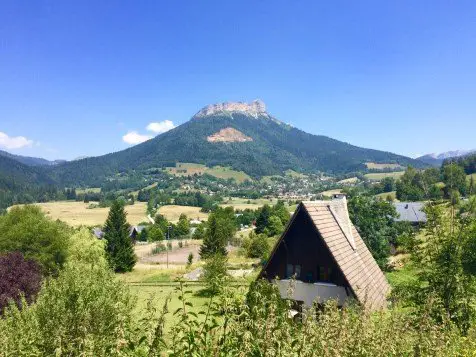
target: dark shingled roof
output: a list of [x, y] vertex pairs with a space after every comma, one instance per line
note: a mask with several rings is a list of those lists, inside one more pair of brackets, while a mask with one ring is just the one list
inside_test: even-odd
[[423, 202], [398, 202], [394, 204], [396, 210], [399, 215], [400, 216], [394, 220], [399, 221], [405, 221], [415, 223], [426, 222], [427, 220], [426, 214], [423, 212], [424, 204]]

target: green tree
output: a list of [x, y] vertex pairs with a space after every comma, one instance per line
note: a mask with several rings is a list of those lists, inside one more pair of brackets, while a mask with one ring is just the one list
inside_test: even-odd
[[380, 267], [385, 269], [390, 253], [390, 243], [396, 243], [399, 232], [394, 220], [398, 216], [395, 207], [389, 202], [380, 200], [364, 195], [355, 195], [350, 198], [348, 202], [349, 215], [351, 220], [357, 228], [362, 238]]
[[203, 278], [208, 292], [215, 295], [221, 292], [225, 286], [227, 281], [228, 276], [227, 269], [227, 256], [220, 253], [216, 253], [207, 257], [203, 270]]
[[200, 248], [200, 255], [202, 258], [206, 258], [212, 255], [219, 253], [225, 256], [227, 255], [226, 247], [229, 241], [234, 235], [236, 231], [233, 208], [224, 208], [219, 208], [209, 216], [206, 230], [202, 245]]
[[449, 163], [444, 165], [442, 169], [443, 173], [443, 181], [445, 184], [445, 193], [448, 198], [451, 191], [456, 190], [462, 195], [466, 194], [467, 187], [467, 183], [466, 174], [463, 168], [455, 163]]
[[268, 223], [267, 232], [269, 236], [274, 236], [279, 235], [283, 232], [284, 228], [282, 222], [279, 217], [273, 215], [269, 217]]
[[153, 224], [149, 229], [148, 234], [147, 232], [148, 237], [148, 241], [153, 242], [163, 241], [165, 239], [165, 235], [161, 228], [156, 224]]
[[268, 225], [269, 217], [271, 216], [272, 212], [272, 211], [269, 205], [265, 204], [259, 211], [259, 214], [256, 221], [256, 233], [260, 234], [264, 232]]
[[279, 218], [283, 226], [286, 226], [290, 218], [290, 214], [284, 203], [284, 201], [279, 200], [276, 204], [272, 209], [272, 216], [275, 216]]
[[197, 226], [193, 234], [193, 239], [204, 239], [205, 235], [205, 224], [203, 223]]
[[264, 234], [257, 234], [252, 231], [249, 236], [245, 244], [245, 248], [247, 257], [252, 258], [266, 258], [269, 252], [270, 247], [267, 236]]
[[458, 199], [453, 200], [449, 208], [447, 204], [430, 205], [425, 209], [428, 219], [424, 237], [419, 238], [413, 250], [412, 259], [418, 267], [418, 284], [407, 287], [410, 291], [410, 301], [415, 302], [417, 307], [422, 309], [425, 301], [430, 297], [436, 300], [433, 315], [439, 322], [445, 317], [441, 314], [441, 310], [466, 334], [476, 316], [476, 197], [472, 197], [468, 203], [461, 204], [458, 208]]
[[117, 272], [127, 272], [132, 270], [137, 260], [134, 250], [132, 241], [129, 236], [129, 231], [130, 227], [126, 220], [126, 215], [123, 204], [116, 200], [112, 204], [104, 228], [104, 238], [107, 242], [106, 249], [108, 260], [111, 267]]
[[189, 234], [190, 232], [190, 223], [186, 215], [185, 214], [181, 214], [179, 218], [179, 220], [175, 228], [175, 236], [185, 236]]
[[42, 273], [46, 275], [56, 275], [67, 259], [68, 243], [71, 230], [67, 225], [58, 221], [53, 221], [45, 216], [39, 207], [35, 206], [25, 206], [21, 207], [14, 207], [5, 215], [0, 217], [0, 253], [5, 253], [17, 251], [22, 253], [26, 260], [32, 259], [39, 263], [42, 269]]
[[422, 200], [425, 196], [424, 186], [422, 174], [417, 170], [410, 166], [406, 170], [404, 174], [397, 182], [396, 187], [396, 195], [398, 200], [405, 201], [418, 201]]

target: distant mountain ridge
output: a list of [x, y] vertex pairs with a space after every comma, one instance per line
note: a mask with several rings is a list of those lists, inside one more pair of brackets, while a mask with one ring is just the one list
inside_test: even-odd
[[472, 154], [472, 153], [476, 153], [476, 149], [472, 149], [474, 150], [459, 150], [449, 151], [441, 153], [435, 153], [427, 154], [417, 158], [417, 160], [421, 161], [434, 166], [440, 166], [443, 162], [444, 160], [452, 158], [456, 158], [461, 157]]
[[24, 156], [12, 154], [8, 152], [0, 150], [0, 156], [7, 157], [15, 160], [25, 165], [30, 166], [51, 166], [60, 164], [66, 162], [66, 160], [55, 160], [51, 161], [46, 159], [35, 157]]
[[150, 140], [122, 151], [96, 157], [92, 157], [43, 168], [54, 180], [65, 185], [87, 185], [98, 184], [107, 178], [119, 172], [136, 172], [147, 169], [174, 166], [176, 162], [188, 162], [204, 164], [208, 166], [227, 166], [255, 177], [280, 174], [289, 169], [301, 172], [343, 173], [366, 170], [365, 162], [394, 163], [406, 166], [424, 167], [426, 164], [410, 158], [387, 152], [362, 148], [324, 136], [310, 134], [282, 122], [270, 115], [262, 101], [255, 101], [251, 103], [234, 102], [209, 105], [197, 112], [190, 120], [179, 126]]

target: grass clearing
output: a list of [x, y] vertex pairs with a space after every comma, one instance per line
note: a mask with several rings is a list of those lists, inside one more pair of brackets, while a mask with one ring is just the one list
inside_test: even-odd
[[204, 164], [188, 163], [176, 163], [176, 167], [168, 167], [164, 169], [169, 173], [175, 176], [191, 176], [195, 174], [200, 175], [202, 175], [207, 170], [207, 166], [203, 165]]
[[476, 173], [474, 173], [472, 174], [467, 175], [467, 179], [469, 183], [471, 179], [472, 176], [474, 181], [475, 180], [476, 182]]
[[414, 283], [417, 279], [417, 268], [410, 262], [406, 264], [400, 269], [397, 269], [390, 272], [385, 273], [386, 276], [391, 286], [394, 287], [404, 284]]
[[170, 205], [166, 205], [159, 208], [158, 213], [163, 215], [166, 219], [172, 222], [177, 222], [181, 214], [185, 214], [188, 218], [192, 219], [207, 220], [208, 218], [208, 213], [200, 212], [201, 208], [199, 207], [188, 206]]
[[99, 193], [101, 192], [101, 188], [85, 188], [81, 189], [77, 188], [75, 191], [77, 195], [81, 194], [92, 193]]
[[386, 192], [375, 195], [375, 197], [379, 198], [383, 200], [386, 200], [389, 195], [392, 199], [392, 201], [395, 201], [396, 199], [396, 191], [392, 191], [390, 192]]
[[405, 172], [406, 171], [394, 171], [396, 172], [378, 173], [371, 173], [365, 174], [365, 177], [370, 180], [374, 181], [378, 181], [383, 179], [387, 177], [390, 177], [396, 179], [400, 178]]
[[308, 176], [304, 174], [300, 173], [290, 169], [289, 169], [285, 171], [285, 175], [294, 178], [307, 178]]
[[247, 180], [252, 181], [252, 178], [244, 172], [242, 171], [236, 171], [230, 168], [218, 166], [216, 166], [208, 169], [204, 172], [206, 173], [213, 176], [218, 178], [227, 180], [228, 179], [234, 179], [236, 182], [241, 183]]
[[368, 169], [379, 170], [398, 169], [403, 168], [401, 165], [393, 163], [381, 163], [367, 162], [365, 164], [367, 168]]
[[322, 195], [327, 197], [331, 197], [336, 194], [340, 194], [342, 193], [342, 189], [332, 189], [334, 190], [329, 190], [321, 192], [319, 193]]
[[[81, 202], [69, 201], [56, 201], [58, 202], [36, 203], [35, 205], [39, 206], [45, 213], [49, 217], [55, 220], [58, 219], [70, 225], [75, 227], [83, 225], [90, 226], [94, 226], [103, 225], [109, 212], [109, 208], [96, 208], [92, 209], [88, 208], [90, 204]], [[136, 225], [143, 221], [147, 221], [146, 208], [146, 203], [141, 202], [137, 202], [133, 205], [129, 205], [125, 206], [128, 222], [132, 225]]]
[[344, 179], [337, 182], [339, 184], [353, 184], [358, 182], [360, 180], [356, 177], [352, 177], [350, 178]]

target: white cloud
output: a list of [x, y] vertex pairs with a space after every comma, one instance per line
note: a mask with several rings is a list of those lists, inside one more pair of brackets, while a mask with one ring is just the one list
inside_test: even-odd
[[146, 129], [157, 134], [163, 133], [172, 129], [176, 127], [175, 126], [173, 122], [169, 120], [165, 120], [161, 122], [153, 122], [149, 123]]
[[0, 132], [0, 147], [8, 149], [18, 149], [26, 147], [30, 147], [33, 145], [33, 141], [26, 138], [22, 136], [13, 137], [9, 137], [6, 133], [2, 132]]
[[130, 131], [122, 137], [123, 141], [127, 143], [128, 144], [134, 145], [137, 144], [144, 142], [152, 138], [152, 136], [148, 135], [142, 135], [138, 133], [135, 131]]

